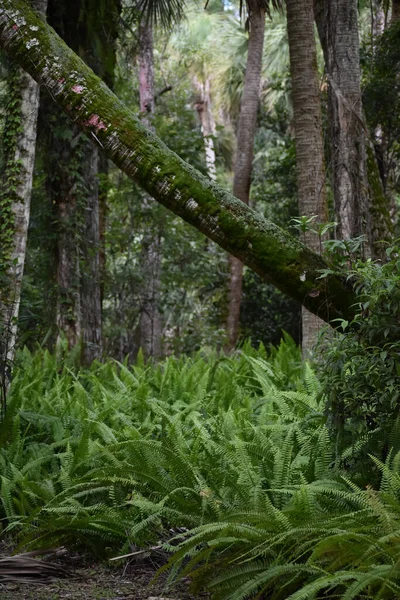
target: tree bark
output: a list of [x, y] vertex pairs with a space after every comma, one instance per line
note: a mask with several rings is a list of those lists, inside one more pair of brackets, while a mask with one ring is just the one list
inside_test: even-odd
[[86, 167], [85, 175], [86, 197], [85, 216], [83, 226], [83, 236], [81, 245], [82, 257], [82, 271], [80, 295], [81, 301], [81, 323], [82, 363], [89, 366], [95, 359], [99, 359], [102, 354], [101, 270], [100, 265], [101, 244], [100, 233], [99, 186], [99, 149], [90, 144], [85, 146], [88, 152], [85, 163]]
[[387, 202], [384, 195], [373, 147], [369, 139], [362, 107], [360, 59], [359, 55], [358, 0], [315, 0], [315, 17], [324, 54], [328, 81], [328, 103], [330, 128], [331, 163], [336, 216], [338, 221], [337, 237], [347, 239], [365, 235], [368, 242], [364, 245], [364, 256], [380, 257], [383, 253], [381, 241], [389, 238], [392, 227]]
[[[99, 149], [80, 135], [77, 126], [61, 116], [55, 108], [46, 103], [48, 110], [45, 120], [54, 124], [49, 129], [49, 161], [47, 165], [47, 185], [56, 213], [55, 218], [58, 227], [57, 248], [57, 273], [58, 295], [56, 323], [60, 334], [65, 336], [70, 348], [81, 342], [81, 363], [88, 365], [102, 354], [101, 240], [98, 175], [99, 171]], [[110, 0], [100, 3], [96, 0], [88, 0], [83, 4], [78, 0], [49, 0], [48, 20], [77, 53], [91, 66], [110, 81], [112, 77], [115, 29], [119, 0]]]
[[[233, 195], [244, 203], [249, 205], [249, 197], [251, 181], [254, 143], [260, 94], [262, 61], [264, 42], [265, 20], [265, 9], [261, 7], [258, 0], [247, 1], [249, 13], [249, 37], [245, 79], [240, 109], [239, 120], [237, 130], [237, 142], [234, 171]], [[243, 276], [243, 264], [237, 257], [230, 255], [229, 261], [227, 336], [225, 350], [230, 351], [235, 347], [238, 338]]]
[[392, 9], [391, 22], [392, 24], [400, 20], [400, 0], [392, 0]]
[[[159, 301], [161, 282], [161, 241], [162, 237], [156, 219], [151, 219], [154, 207], [152, 199], [144, 197], [143, 208], [148, 225], [145, 229], [142, 245], [141, 257], [142, 285], [140, 293], [139, 340], [145, 359], [154, 358], [160, 358], [162, 353], [161, 342], [162, 327]], [[138, 59], [139, 75], [139, 86], [140, 108], [143, 122], [148, 128], [152, 129], [151, 117], [155, 110], [153, 32], [150, 23], [143, 21], [139, 27], [139, 55]]]
[[[29, 223], [33, 173], [35, 158], [37, 122], [39, 103], [39, 87], [36, 81], [18, 66], [12, 64], [11, 68], [8, 103], [4, 133], [5, 143], [4, 170], [2, 177], [0, 198], [1, 208], [4, 218], [4, 225], [8, 222], [8, 226], [4, 232], [7, 236], [2, 240], [4, 233], [0, 234], [1, 258], [5, 272], [1, 273], [0, 314], [0, 349], [0, 379], [13, 361], [16, 344], [22, 281], [25, 261]], [[32, 6], [44, 16], [46, 12], [47, 0], [31, 0]], [[4, 379], [2, 386], [4, 394], [8, 383]]]
[[265, 279], [318, 315], [328, 323], [337, 318], [351, 319], [354, 313], [355, 294], [346, 278], [329, 273], [321, 280], [321, 270], [329, 268], [324, 260], [298, 240], [261, 216], [222, 188], [197, 172], [163, 144], [155, 134], [145, 128], [139, 121], [91, 70], [66, 45], [57, 34], [32, 11], [23, 0], [3, 0], [0, 10], [0, 46], [34, 77], [82, 130], [99, 144], [114, 163], [159, 202], [246, 264]]
[[197, 111], [201, 125], [201, 129], [204, 139], [204, 143], [206, 159], [207, 171], [210, 178], [214, 181], [216, 180], [216, 160], [213, 136], [215, 136], [216, 128], [212, 111], [211, 94], [211, 84], [210, 77], [207, 76], [204, 82], [200, 81], [196, 76], [194, 79], [194, 85], [198, 93], [198, 97], [196, 98], [195, 107]]
[[[327, 222], [327, 208], [325, 178], [325, 167], [320, 90], [318, 76], [316, 47], [314, 31], [314, 21], [313, 0], [286, 0], [290, 61], [296, 154], [297, 186], [298, 193], [299, 215], [316, 216], [319, 222]], [[302, 342], [303, 354], [307, 355], [316, 343], [323, 321], [302, 307]], [[316, 234], [309, 231], [305, 233], [305, 244], [315, 251], [320, 253], [320, 240]]]

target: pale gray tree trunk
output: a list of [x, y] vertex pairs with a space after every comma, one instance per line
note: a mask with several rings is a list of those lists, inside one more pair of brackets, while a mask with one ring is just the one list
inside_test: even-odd
[[[322, 123], [322, 117], [314, 25], [313, 0], [286, 0], [290, 61], [296, 154], [297, 183], [299, 210], [300, 215], [311, 216], [315, 215], [319, 222], [327, 222], [327, 210], [325, 174], [324, 145]], [[304, 355], [308, 354], [316, 343], [323, 321], [302, 307], [302, 346]], [[314, 233], [306, 232], [304, 242], [315, 251], [320, 253], [320, 240]]]
[[[249, 37], [245, 79], [237, 130], [237, 142], [234, 171], [233, 195], [246, 204], [249, 202], [253, 157], [253, 151], [260, 94], [262, 61], [264, 42], [265, 20], [265, 10], [261, 8], [257, 0], [252, 0], [247, 3], [249, 11]], [[230, 351], [235, 347], [238, 338], [243, 275], [243, 263], [234, 256], [229, 256], [228, 306], [226, 351]]]
[[380, 36], [384, 32], [386, 25], [386, 18], [385, 11], [382, 4], [381, 0], [371, 0], [371, 34], [373, 47], [375, 44], [375, 39]]
[[[162, 327], [161, 316], [159, 308], [159, 301], [161, 281], [161, 234], [157, 225], [157, 219], [153, 219], [154, 208], [154, 200], [146, 196], [143, 201], [143, 207], [147, 223], [143, 238], [141, 255], [142, 285], [140, 293], [139, 342], [145, 358], [159, 358], [162, 353], [161, 343]], [[139, 51], [138, 64], [140, 107], [143, 122], [148, 128], [152, 128], [151, 118], [155, 109], [153, 34], [150, 22], [143, 22], [139, 25]]]
[[216, 179], [216, 160], [213, 136], [215, 136], [216, 130], [215, 122], [212, 110], [211, 93], [211, 82], [210, 77], [206, 77], [204, 82], [195, 77], [194, 82], [195, 89], [197, 90], [198, 96], [196, 99], [195, 105], [199, 118], [204, 139], [207, 171], [210, 178], [215, 181]]
[[[1, 360], [11, 365], [14, 357], [17, 334], [22, 281], [25, 261], [30, 213], [30, 206], [36, 146], [37, 121], [39, 104], [39, 86], [33, 78], [19, 67], [12, 65], [11, 70], [9, 96], [9, 113], [6, 118], [4, 135], [12, 141], [11, 146], [5, 148], [5, 167], [2, 177], [2, 197], [8, 199], [10, 212], [7, 218], [10, 222], [10, 234], [8, 248], [4, 248], [7, 254], [5, 263], [7, 271], [5, 275], [7, 283], [0, 296], [0, 304], [1, 308], [0, 325], [3, 329], [2, 354]], [[30, 0], [34, 9], [45, 15], [48, 0]]]

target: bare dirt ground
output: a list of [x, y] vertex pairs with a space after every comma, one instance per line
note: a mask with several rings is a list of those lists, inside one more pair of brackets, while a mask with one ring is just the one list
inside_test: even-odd
[[[79, 555], [67, 555], [55, 560], [45, 558], [66, 569], [71, 575], [64, 579], [60, 579], [48, 584], [18, 583], [0, 583], [0, 600], [7, 600], [154, 600], [208, 600], [209, 596], [205, 593], [195, 597], [189, 593], [189, 585], [187, 581], [183, 581], [173, 588], [166, 588], [166, 577], [162, 575], [154, 581], [154, 577], [160, 565], [160, 560], [154, 561], [149, 557], [116, 567], [92, 562]], [[1, 547], [0, 557], [6, 555]]]

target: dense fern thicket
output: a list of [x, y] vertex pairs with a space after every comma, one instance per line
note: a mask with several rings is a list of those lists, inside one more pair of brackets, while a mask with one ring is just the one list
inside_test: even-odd
[[301, 363], [298, 349], [289, 339], [269, 354], [246, 347], [231, 358], [201, 353], [192, 358], [171, 358], [154, 367], [138, 363], [132, 367], [114, 362], [93, 365], [90, 370], [75, 370], [72, 356], [61, 358], [42, 351], [33, 354], [23, 350], [13, 379], [6, 418], [0, 430], [1, 509], [4, 535], [14, 535], [26, 548], [60, 545], [84, 548], [105, 557], [156, 544], [170, 552], [170, 579], [190, 575], [196, 590], [205, 585], [216, 599], [270, 598], [299, 600], [309, 598], [400, 598], [399, 570], [400, 552], [399, 469], [400, 455], [390, 455], [385, 465], [374, 459], [383, 476], [381, 490], [361, 489], [337, 471], [325, 422], [324, 401], [316, 376], [308, 363]]

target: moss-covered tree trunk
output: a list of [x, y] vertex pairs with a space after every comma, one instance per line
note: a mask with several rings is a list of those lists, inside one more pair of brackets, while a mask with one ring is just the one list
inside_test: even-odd
[[[313, 0], [286, 0], [287, 12], [287, 24], [289, 44], [295, 138], [298, 202], [300, 215], [311, 216], [315, 215], [319, 222], [327, 222], [327, 204], [326, 197], [324, 148], [320, 94], [314, 26]], [[309, 353], [317, 341], [319, 331], [323, 323], [319, 318], [303, 308], [302, 313], [302, 348], [305, 355]], [[316, 252], [320, 252], [320, 240], [314, 232], [306, 231], [304, 242]]]
[[[245, 204], [249, 204], [253, 157], [253, 150], [256, 131], [257, 117], [260, 96], [262, 59], [264, 43], [265, 19], [266, 15], [265, 8], [259, 0], [247, 0], [249, 16], [249, 37], [245, 79], [237, 129], [237, 139], [234, 169], [233, 194]], [[227, 329], [227, 338], [225, 349], [230, 352], [235, 346], [238, 339], [243, 276], [243, 264], [237, 257], [230, 255], [229, 261], [228, 302]]]
[[[0, 200], [1, 221], [0, 238], [0, 376], [2, 392], [5, 393], [8, 383], [5, 375], [13, 360], [15, 350], [23, 273], [24, 269], [30, 213], [30, 205], [34, 164], [35, 160], [37, 122], [39, 103], [39, 87], [36, 81], [17, 64], [13, 62], [10, 66], [8, 88], [5, 125], [3, 135], [4, 159], [4, 169], [1, 177]], [[47, 0], [31, 0], [32, 6], [42, 14], [46, 13]]]
[[145, 128], [140, 122], [78, 56], [73, 53], [55, 32], [36, 15], [23, 0], [3, 0], [0, 6], [0, 46], [39, 82], [77, 125], [107, 153], [114, 163], [158, 201], [225, 249], [277, 287], [326, 321], [342, 317], [348, 319], [352, 317], [355, 295], [349, 284], [342, 278], [328, 273], [326, 278], [320, 279], [321, 271], [327, 268], [325, 261], [295, 238], [267, 220], [187, 164], [174, 153], [153, 133]]

